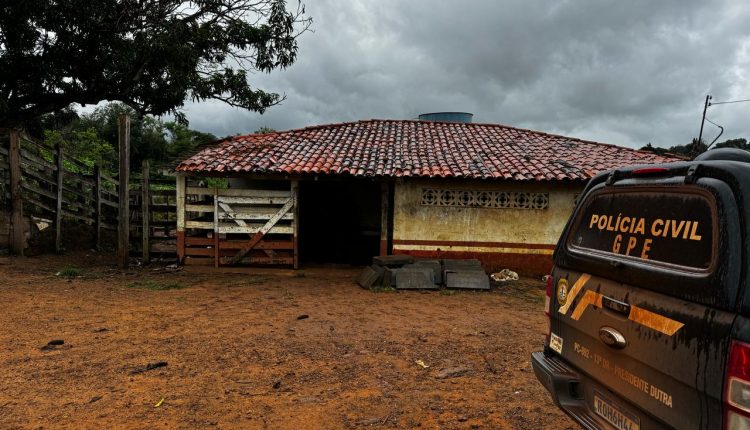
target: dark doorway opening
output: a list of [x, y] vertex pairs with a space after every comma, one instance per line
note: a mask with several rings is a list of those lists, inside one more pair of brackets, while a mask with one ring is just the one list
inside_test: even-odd
[[381, 222], [381, 183], [364, 180], [339, 180], [299, 181], [299, 235], [298, 239], [300, 260], [304, 263], [333, 263], [361, 265], [370, 263], [372, 257], [379, 254]]

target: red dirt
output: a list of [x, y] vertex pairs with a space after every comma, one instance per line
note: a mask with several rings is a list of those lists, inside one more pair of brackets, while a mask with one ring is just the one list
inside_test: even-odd
[[[532, 373], [528, 354], [540, 348], [546, 328], [540, 282], [526, 280], [487, 293], [395, 292], [376, 293], [360, 289], [352, 281], [359, 271], [351, 268], [313, 268], [300, 271], [246, 269], [228, 270], [200, 269], [172, 272], [147, 267], [124, 272], [113, 269], [108, 256], [77, 254], [70, 257], [0, 258], [0, 346], [0, 428], [151, 428], [292, 429], [315, 428], [413, 428], [572, 429], [576, 427], [551, 401]], [[72, 263], [84, 276], [68, 280], [54, 274]], [[442, 369], [464, 368], [465, 374], [447, 379], [436, 378]], [[65, 344], [46, 351], [40, 348], [52, 339], [63, 339]], [[166, 361], [168, 366], [133, 374], [156, 361]], [[170, 286], [186, 288], [160, 291], [135, 286]], [[414, 361], [421, 360], [430, 367], [424, 369]]]

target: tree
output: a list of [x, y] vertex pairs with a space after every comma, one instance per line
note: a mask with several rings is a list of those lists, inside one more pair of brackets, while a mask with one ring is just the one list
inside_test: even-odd
[[750, 146], [745, 138], [738, 138], [736, 139], [730, 139], [723, 142], [717, 143], [713, 148], [736, 148], [746, 150], [750, 150]]
[[301, 3], [294, 12], [287, 9], [285, 0], [196, 0], [188, 2], [180, 0], [70, 0], [54, 2], [49, 0], [26, 0], [4, 3], [0, 8], [0, 127], [17, 127], [44, 114], [64, 109], [73, 103], [95, 104], [103, 100], [122, 101], [141, 115], [173, 113], [179, 122], [185, 119], [180, 109], [186, 100], [219, 99], [233, 106], [260, 112], [282, 100], [282, 96], [252, 87], [248, 82], [248, 72], [259, 71], [266, 72], [287, 67], [295, 61], [298, 49], [297, 37], [312, 24]]
[[42, 116], [27, 130], [33, 137], [45, 139], [50, 145], [61, 145], [67, 154], [91, 166], [95, 164], [105, 167], [118, 157], [115, 147], [117, 140], [117, 119], [120, 114], [125, 113], [133, 118], [131, 125], [131, 169], [140, 170], [142, 160], [147, 159], [157, 163], [173, 160], [190, 152], [199, 145], [215, 141], [216, 137], [212, 134], [189, 129], [186, 125], [173, 122], [165, 122], [151, 116], [139, 116], [129, 107], [120, 103], [109, 103], [96, 109], [92, 112], [79, 115], [74, 111], [65, 110]]

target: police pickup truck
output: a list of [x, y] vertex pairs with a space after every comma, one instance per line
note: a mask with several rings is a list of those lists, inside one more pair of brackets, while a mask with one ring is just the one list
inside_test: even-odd
[[706, 152], [694, 161], [626, 168], [600, 174], [589, 182], [563, 232], [554, 254], [554, 267], [548, 281], [545, 311], [549, 318], [549, 329], [544, 350], [531, 354], [535, 375], [551, 394], [554, 402], [584, 428], [631, 430], [664, 429], [750, 429], [750, 154], [739, 150], [720, 149]]

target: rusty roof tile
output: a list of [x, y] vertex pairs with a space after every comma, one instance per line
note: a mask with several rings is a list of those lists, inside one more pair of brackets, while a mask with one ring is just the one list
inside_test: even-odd
[[288, 131], [257, 135], [236, 136], [204, 148], [178, 165], [177, 171], [198, 173], [219, 172], [258, 172], [282, 174], [350, 174], [355, 176], [488, 178], [509, 179], [528, 181], [561, 180], [587, 180], [600, 171], [628, 165], [671, 162], [679, 159], [617, 146], [495, 124], [450, 123], [404, 120], [368, 120], [355, 122], [323, 125]]

